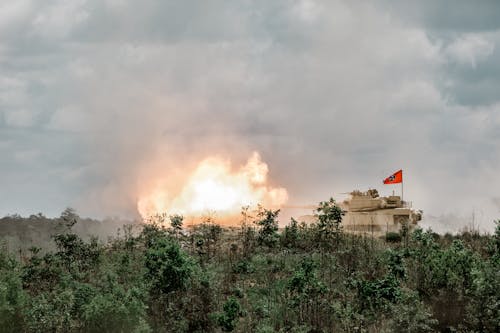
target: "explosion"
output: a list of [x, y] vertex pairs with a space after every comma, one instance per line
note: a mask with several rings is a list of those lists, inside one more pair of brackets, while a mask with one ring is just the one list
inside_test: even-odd
[[268, 167], [261, 159], [259, 153], [254, 152], [247, 162], [236, 171], [232, 170], [231, 162], [217, 157], [209, 157], [199, 163], [180, 190], [172, 197], [167, 188], [159, 186], [148, 192], [138, 200], [138, 210], [142, 217], [146, 218], [158, 213], [177, 214], [195, 218], [214, 213], [219, 217], [226, 218], [237, 215], [244, 206], [256, 207], [258, 203], [266, 207], [276, 207], [284, 204], [288, 198], [287, 189], [270, 187], [267, 183]]

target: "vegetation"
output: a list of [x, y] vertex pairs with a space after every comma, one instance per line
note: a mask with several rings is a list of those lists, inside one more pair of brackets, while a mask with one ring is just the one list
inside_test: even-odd
[[[416, 230], [405, 235], [391, 234], [379, 239], [344, 233], [342, 227], [343, 212], [332, 200], [320, 203], [317, 212], [318, 223], [306, 225], [293, 219], [282, 231], [278, 230], [277, 217], [280, 212], [261, 208], [256, 212], [243, 209], [241, 228], [223, 229], [210, 218], [194, 228], [183, 228], [183, 216], [157, 216], [138, 228], [124, 228], [119, 236], [105, 241], [94, 238], [83, 238], [74, 231], [82, 221], [73, 210], [67, 210], [55, 221], [40, 217], [39, 229], [50, 234], [37, 233], [48, 243], [42, 248], [32, 246], [27, 252], [5, 251], [0, 252], [0, 331], [6, 332], [312, 332], [500, 332], [500, 221], [493, 236], [467, 232], [456, 235], [439, 236], [431, 231]], [[15, 217], [20, 224], [27, 222], [21, 218]]]

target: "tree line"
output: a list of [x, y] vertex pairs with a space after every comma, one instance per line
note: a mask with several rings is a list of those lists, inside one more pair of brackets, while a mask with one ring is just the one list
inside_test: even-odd
[[49, 250], [33, 246], [21, 257], [14, 252], [2, 251], [0, 255], [0, 332], [311, 332], [500, 332], [500, 222], [496, 222], [495, 233], [483, 235], [473, 231], [441, 236], [429, 230], [418, 229], [380, 238], [349, 234], [342, 230], [343, 212], [333, 199], [319, 203], [316, 213], [318, 222], [307, 224], [292, 219], [284, 229], [278, 229], [279, 210], [270, 210], [260, 207], [255, 211], [243, 208], [239, 227], [221, 228], [211, 216], [192, 228], [185, 228], [183, 216], [162, 214], [153, 216], [144, 224], [123, 227], [118, 235], [105, 241], [95, 238], [83, 239], [73, 231], [80, 218], [71, 209], [64, 212], [51, 232]]

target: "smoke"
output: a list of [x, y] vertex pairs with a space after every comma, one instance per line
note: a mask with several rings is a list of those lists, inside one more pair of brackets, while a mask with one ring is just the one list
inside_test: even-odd
[[[378, 188], [383, 196], [393, 189], [381, 186], [381, 180], [397, 169], [405, 170], [405, 198], [434, 217], [446, 213], [468, 214], [474, 206], [484, 210], [484, 227], [489, 229], [499, 212], [490, 199], [498, 196], [500, 181], [497, 172], [500, 144], [500, 105], [497, 80], [488, 76], [497, 67], [499, 34], [495, 31], [475, 31], [474, 38], [488, 47], [479, 54], [469, 47], [454, 47], [470, 40], [462, 29], [453, 28], [457, 36], [443, 35], [424, 20], [410, 19], [384, 2], [367, 3], [347, 1], [258, 1], [250, 5], [239, 2], [150, 1], [134, 2], [88, 0], [74, 3], [23, 1], [15, 5], [3, 6], [0, 55], [2, 75], [0, 82], [0, 153], [9, 158], [0, 167], [5, 183], [0, 193], [1, 213], [42, 211], [56, 215], [70, 204], [83, 215], [97, 216], [117, 215], [139, 217], [137, 202], [166, 178], [165, 201], [178, 194], [187, 180], [186, 170], [193, 170], [208, 156], [226, 156], [235, 165], [243, 165], [253, 151], [258, 151], [268, 166], [270, 183], [286, 188], [291, 204], [308, 205], [354, 189]], [[465, 84], [479, 77], [484, 79], [475, 90]], [[465, 59], [458, 53], [465, 48]]]
[[500, 198], [497, 197], [492, 199], [494, 204], [496, 207], [498, 213], [500, 214]]

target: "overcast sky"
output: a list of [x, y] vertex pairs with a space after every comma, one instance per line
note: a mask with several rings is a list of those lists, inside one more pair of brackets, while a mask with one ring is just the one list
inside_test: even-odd
[[427, 225], [452, 229], [469, 222], [474, 211], [476, 223], [491, 231], [493, 219], [500, 218], [500, 1], [360, 1], [310, 0], [174, 1], [76, 0], [72, 1], [0, 0], [0, 215], [15, 213], [57, 215], [67, 206], [73, 206], [83, 215], [97, 216], [115, 215], [134, 216], [138, 189], [158, 173], [172, 175], [211, 154], [220, 154], [241, 163], [256, 149], [269, 165], [271, 183], [288, 188], [291, 204], [308, 204], [358, 188], [377, 187], [384, 195], [401, 188], [383, 185], [381, 180], [400, 168], [404, 170], [405, 198], [424, 211]]

